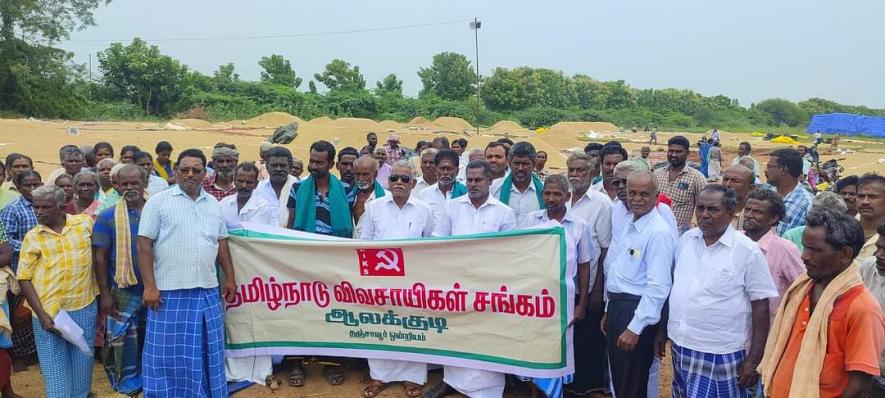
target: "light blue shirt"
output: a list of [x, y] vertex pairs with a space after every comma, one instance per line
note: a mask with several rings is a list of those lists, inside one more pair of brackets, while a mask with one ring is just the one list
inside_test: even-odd
[[656, 207], [635, 221], [631, 218], [620, 236], [613, 237], [604, 265], [606, 275], [605, 282], [606, 291], [610, 293], [624, 293], [642, 297], [627, 328], [638, 336], [646, 326], [657, 324], [660, 319], [662, 309], [671, 289], [672, 283], [671, 271], [676, 249], [676, 239], [671, 228]]
[[153, 265], [157, 288], [161, 290], [174, 290], [200, 288], [213, 288], [218, 286], [215, 262], [218, 251], [218, 241], [228, 237], [219, 202], [201, 188], [200, 195], [195, 201], [182, 191], [179, 186], [175, 186], [150, 197], [143, 209], [138, 234], [154, 240], [153, 252], [154, 256]]

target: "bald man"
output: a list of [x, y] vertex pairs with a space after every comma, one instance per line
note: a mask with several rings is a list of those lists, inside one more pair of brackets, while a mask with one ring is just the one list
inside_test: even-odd
[[379, 161], [374, 158], [364, 154], [363, 156], [354, 161], [354, 172], [356, 184], [355, 196], [351, 211], [356, 226], [355, 231], [355, 237], [359, 238], [362, 227], [362, 218], [366, 207], [372, 200], [391, 195], [377, 180]]

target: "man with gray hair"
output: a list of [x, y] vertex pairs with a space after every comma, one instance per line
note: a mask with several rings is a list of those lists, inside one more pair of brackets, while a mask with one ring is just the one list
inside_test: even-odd
[[437, 179], [435, 159], [438, 150], [433, 148], [427, 148], [420, 153], [418, 160], [420, 169], [422, 175], [417, 180], [414, 190], [417, 194], [425, 189], [437, 183]]
[[633, 217], [626, 221], [625, 230], [614, 239], [605, 261], [605, 286], [608, 296], [606, 311], [601, 324], [607, 340], [612, 385], [616, 396], [631, 397], [644, 397], [647, 393], [649, 373], [655, 354], [654, 348], [663, 309], [672, 285], [670, 272], [676, 248], [676, 236], [657, 208], [658, 192], [653, 174], [647, 171], [636, 171], [629, 174], [626, 180], [626, 200]]
[[755, 387], [759, 377], [756, 369], [761, 360], [769, 328], [769, 299], [779, 296], [765, 258], [757, 244], [731, 226], [737, 201], [734, 191], [717, 184], [710, 184], [701, 190], [696, 200], [695, 212], [699, 226], [681, 235], [676, 254], [673, 281], [669, 302], [669, 319], [667, 329], [670, 340], [674, 373], [673, 396], [719, 397], [746, 396], [748, 388]]
[[91, 241], [93, 229], [92, 219], [86, 215], [68, 215], [63, 211], [65, 195], [61, 189], [53, 185], [45, 185], [32, 191], [33, 205], [38, 224], [25, 235], [21, 248], [16, 277], [33, 315], [32, 321], [37, 350], [40, 360], [46, 395], [50, 397], [64, 397], [68, 396], [85, 397], [90, 394], [93, 368], [93, 355], [91, 351], [85, 353], [63, 338], [56, 326], [55, 321], [60, 313], [65, 312], [82, 330], [88, 347], [94, 347], [97, 313], [96, 297], [99, 292], [94, 274]]
[[[402, 159], [394, 163], [389, 179], [390, 194], [366, 204], [365, 212], [360, 222], [361, 226], [360, 239], [371, 240], [406, 239], [430, 237], [434, 226], [434, 214], [429, 205], [412, 194], [416, 181], [416, 170], [407, 160]], [[371, 382], [363, 391], [363, 397], [375, 397], [392, 382], [402, 381], [406, 396], [417, 397], [421, 392], [427, 377], [427, 367], [426, 363], [380, 359], [368, 359]]]
[[[836, 193], [829, 191], [823, 191], [813, 198], [811, 211], [819, 211], [825, 209], [830, 209], [845, 212], [847, 212], [847, 206], [841, 196]], [[801, 225], [790, 229], [785, 232], [782, 237], [796, 245], [800, 252], [804, 252], [804, 247], [802, 241], [802, 236], [805, 229], [805, 225]]]
[[212, 154], [212, 168], [216, 171], [212, 176], [205, 178], [202, 184], [203, 189], [219, 201], [225, 197], [236, 193], [236, 186], [234, 182], [235, 170], [238, 163], [239, 155], [239, 151], [229, 146], [222, 146], [216, 145]]
[[46, 181], [54, 182], [56, 178], [65, 173], [74, 176], [86, 167], [84, 155], [79, 148], [73, 145], [66, 145], [61, 148], [59, 153], [60, 161], [62, 167], [55, 170], [51, 173]]
[[378, 169], [380, 161], [367, 155], [363, 155], [354, 162], [354, 171], [356, 183], [356, 188], [352, 192], [354, 198], [351, 207], [351, 212], [355, 224], [354, 237], [359, 239], [362, 219], [367, 204], [376, 199], [389, 195], [389, 193], [381, 184], [378, 180]]
[[747, 199], [747, 195], [754, 190], [754, 178], [752, 170], [740, 164], [736, 164], [729, 167], [723, 175], [723, 181], [722, 185], [735, 191], [738, 202], [736, 209], [736, 215], [731, 224], [738, 230], [742, 230], [744, 226], [744, 217], [745, 219], [744, 209]]

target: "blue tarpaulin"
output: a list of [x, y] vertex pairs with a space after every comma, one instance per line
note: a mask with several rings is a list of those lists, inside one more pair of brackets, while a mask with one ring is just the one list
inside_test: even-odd
[[835, 134], [839, 133], [847, 135], [857, 135], [861, 134], [866, 135], [885, 138], [885, 117], [879, 117], [842, 113], [834, 113], [830, 114], [814, 114], [808, 126], [807, 133], [813, 133], [818, 132]]

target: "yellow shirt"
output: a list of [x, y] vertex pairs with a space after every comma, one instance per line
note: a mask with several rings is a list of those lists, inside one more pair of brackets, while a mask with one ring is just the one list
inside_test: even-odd
[[59, 310], [74, 311], [81, 309], [92, 303], [99, 292], [93, 269], [91, 236], [93, 228], [93, 220], [87, 215], [68, 215], [65, 226], [60, 234], [40, 223], [27, 233], [23, 239], [17, 274], [17, 280], [31, 280], [43, 308], [51, 317], [55, 317]]

